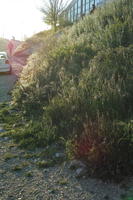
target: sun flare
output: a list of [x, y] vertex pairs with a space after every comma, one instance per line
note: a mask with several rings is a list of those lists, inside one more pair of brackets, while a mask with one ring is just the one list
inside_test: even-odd
[[42, 15], [39, 9], [41, 6], [42, 1], [40, 0], [25, 0], [21, 1], [17, 0], [3, 0], [5, 1], [0, 0], [0, 37], [11, 39], [13, 35], [16, 39], [21, 40], [25, 38], [25, 37], [29, 37], [33, 34], [48, 28], [49, 27], [45, 24], [44, 23], [42, 19]]

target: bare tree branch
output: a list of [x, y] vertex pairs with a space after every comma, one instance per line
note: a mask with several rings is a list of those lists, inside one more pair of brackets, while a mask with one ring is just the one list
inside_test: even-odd
[[44, 16], [43, 18], [45, 23], [46, 23], [52, 26], [52, 27], [56, 32], [57, 25], [59, 24], [59, 20], [61, 13], [65, 10], [68, 5], [68, 2], [66, 2], [63, 0], [46, 0], [48, 1], [44, 1], [44, 7], [43, 7], [39, 10], [42, 12]]

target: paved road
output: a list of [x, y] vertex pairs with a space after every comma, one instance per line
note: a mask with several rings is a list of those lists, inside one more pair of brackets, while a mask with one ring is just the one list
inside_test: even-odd
[[15, 57], [15, 56], [10, 58], [10, 62], [12, 66], [12, 75], [2, 74], [0, 72], [0, 102], [10, 101], [11, 99], [11, 95], [10, 97], [9, 93], [12, 89], [14, 86], [15, 82], [19, 76], [22, 70], [22, 66], [24, 65], [24, 59], [21, 57]]
[[8, 101], [12, 98], [11, 97], [9, 94], [9, 93], [13, 87], [15, 82], [17, 78], [16, 75], [12, 75], [0, 74], [0, 102], [3, 102]]

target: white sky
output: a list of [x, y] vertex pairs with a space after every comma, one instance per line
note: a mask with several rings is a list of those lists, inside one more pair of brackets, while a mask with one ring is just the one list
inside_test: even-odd
[[44, 30], [48, 29], [48, 26], [43, 22], [42, 17], [43, 16], [39, 9], [41, 6], [43, 1], [41, 0], [0, 0], [0, 37], [5, 37], [3, 38], [11, 39], [13, 35], [14, 36], [16, 40], [17, 38], [19, 40], [24, 39], [25, 36], [29, 37], [38, 32]]

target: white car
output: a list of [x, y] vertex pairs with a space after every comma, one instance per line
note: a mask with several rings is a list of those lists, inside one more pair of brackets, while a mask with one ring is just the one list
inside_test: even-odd
[[11, 73], [11, 71], [12, 69], [8, 59], [7, 53], [5, 52], [0, 52], [0, 72], [4, 72]]

